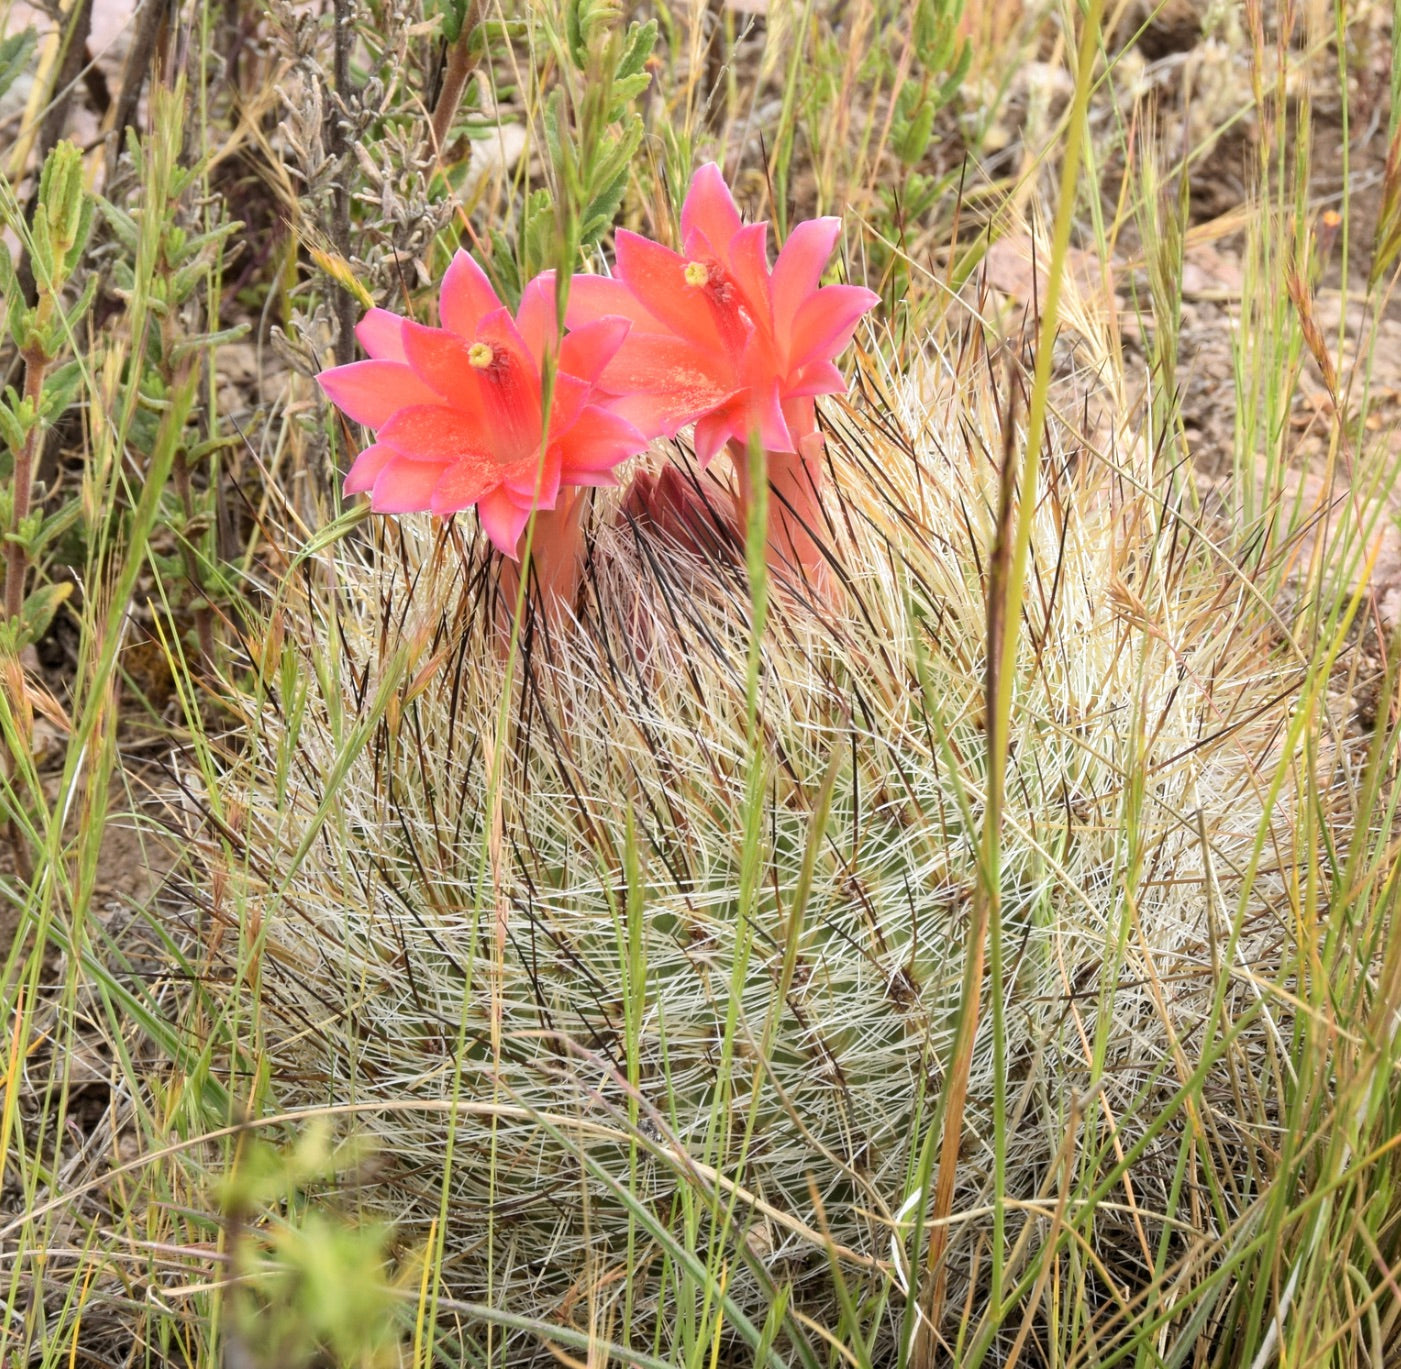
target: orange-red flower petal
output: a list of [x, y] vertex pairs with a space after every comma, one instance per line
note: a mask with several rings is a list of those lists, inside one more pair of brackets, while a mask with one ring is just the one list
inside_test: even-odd
[[403, 317], [383, 309], [371, 308], [356, 328], [356, 335], [367, 354], [373, 359], [404, 362], [405, 357], [400, 334]]
[[468, 340], [473, 338], [482, 319], [503, 306], [485, 273], [468, 253], [459, 249], [451, 262], [440, 287], [439, 314], [442, 327]]
[[878, 301], [879, 297], [861, 286], [832, 285], [817, 291], [804, 300], [797, 310], [792, 324], [793, 342], [789, 350], [788, 362], [791, 369], [799, 369], [819, 360], [827, 360], [839, 353], [849, 344], [859, 321]]
[[682, 241], [689, 243], [694, 231], [699, 230], [715, 250], [722, 250], [742, 228], [742, 220], [719, 166], [714, 163], [707, 163], [697, 170], [693, 177], [681, 214]]
[[321, 372], [317, 378], [325, 394], [353, 420], [367, 427], [377, 428], [405, 404], [436, 403], [439, 397], [408, 365], [392, 361], [370, 360], [350, 363]]

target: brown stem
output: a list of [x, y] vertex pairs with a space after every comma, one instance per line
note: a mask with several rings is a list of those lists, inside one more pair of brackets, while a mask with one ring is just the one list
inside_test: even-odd
[[60, 52], [38, 141], [36, 164], [40, 166], [61, 137], [68, 118], [77, 102], [70, 98], [70, 91], [80, 82], [87, 59], [87, 49], [91, 33], [93, 0], [77, 0], [67, 10]]
[[446, 65], [438, 95], [430, 120], [430, 137], [429, 152], [440, 159], [446, 147], [446, 141], [468, 80], [478, 60], [470, 49], [471, 36], [479, 21], [480, 0], [468, 0], [457, 39], [448, 46]]
[[13, 501], [5, 560], [5, 610], [7, 620], [13, 623], [20, 615], [24, 606], [28, 555], [18, 536], [24, 522], [29, 517], [35, 463], [42, 427], [38, 414], [44, 378], [51, 360], [39, 349], [29, 349], [24, 352], [25, 372], [24, 397], [32, 402], [35, 418], [16, 457], [12, 479]]
[[[7, 622], [14, 626], [23, 612], [29, 555], [17, 535], [30, 510], [35, 460], [43, 426], [37, 414], [44, 378], [51, 361], [38, 347], [23, 351], [25, 370], [24, 397], [32, 402], [35, 417], [16, 456], [12, 478], [13, 500], [10, 527], [11, 539], [6, 543], [4, 597]], [[27, 698], [24, 676], [24, 651], [4, 662], [6, 688], [21, 737], [27, 747], [32, 734], [33, 716]], [[18, 874], [27, 883], [33, 874], [33, 861], [17, 815], [12, 809], [6, 816], [5, 828]], [[1, 764], [6, 777], [13, 784], [16, 769], [15, 754], [6, 748]]]
[[[332, 187], [329, 234], [336, 251], [348, 261], [351, 256], [351, 170], [353, 162], [346, 122], [352, 107], [350, 65], [354, 36], [352, 22], [354, 15], [350, 0], [333, 0], [334, 28], [333, 76], [336, 99], [327, 103], [327, 149], [338, 164]], [[337, 361], [347, 361], [354, 355], [354, 330], [358, 315], [358, 305], [354, 293], [338, 283], [332, 290], [332, 305], [337, 321]], [[328, 464], [327, 477], [334, 479]]]
[[161, 28], [172, 0], [148, 0], [137, 11], [130, 47], [123, 68], [120, 88], [112, 121], [113, 137], [109, 148], [107, 174], [109, 181], [114, 177], [118, 160], [125, 146], [126, 129], [135, 125], [141, 92], [149, 75], [154, 79], [154, 67]]

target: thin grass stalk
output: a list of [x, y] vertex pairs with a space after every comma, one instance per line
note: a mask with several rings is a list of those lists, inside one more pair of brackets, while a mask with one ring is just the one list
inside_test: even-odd
[[[1016, 482], [1020, 495], [1014, 541], [999, 554], [1006, 557], [1005, 588], [996, 569], [989, 584], [987, 701], [988, 791], [958, 1023], [948, 1074], [949, 1101], [945, 1114], [925, 1275], [926, 1319], [916, 1344], [914, 1369], [933, 1369], [946, 1292], [947, 1218], [951, 1213], [968, 1083], [979, 1016], [986, 943], [991, 928], [995, 953], [1000, 953], [1001, 855], [1000, 825], [1021, 618], [1032, 527], [1038, 503], [1041, 448], [1045, 436], [1060, 297], [1075, 208], [1080, 162], [1095, 60], [1099, 50], [1103, 0], [1090, 0], [1082, 25], [1074, 95], [1068, 119], [1040, 340], [1030, 400], [1026, 448]], [[1001, 1320], [1005, 1166], [997, 1165], [994, 1227], [993, 1322]], [[1011, 499], [1010, 462], [1004, 462], [1003, 499]], [[998, 524], [1006, 530], [1011, 514], [1008, 506]], [[1004, 1077], [994, 1086], [999, 1099], [1005, 1092]]]
[[[487, 802], [490, 818], [483, 828], [472, 917], [474, 945], [489, 864], [496, 888], [502, 857], [504, 765], [509, 749], [509, 714], [520, 647], [520, 637], [528, 596], [528, 575], [516, 576], [504, 675], [488, 772]], [[556, 323], [562, 335], [572, 270], [578, 259], [582, 221], [581, 183], [588, 179], [567, 174], [576, 167], [557, 168], [566, 183], [558, 207], [557, 224]], [[477, 13], [477, 0], [469, 1], [456, 45], [456, 92], [452, 91], [447, 79], [434, 116], [433, 131], [438, 153], [470, 70], [470, 37]], [[547, 352], [541, 373], [541, 448], [537, 469], [535, 508], [526, 524], [520, 565], [530, 568], [540, 514], [539, 506], [556, 374], [555, 357]], [[497, 889], [493, 965], [492, 1053], [496, 1064], [494, 1090], [499, 1087], [501, 1048], [501, 1011], [507, 931], [505, 901]], [[436, 1233], [435, 1268], [441, 1265], [449, 1215], [456, 1129], [454, 1112], [449, 1130]], [[584, 158], [596, 153], [600, 140], [604, 93], [595, 81], [585, 108], [581, 137]], [[470, 987], [464, 987], [454, 1059], [452, 1097], [455, 1103], [460, 1098], [463, 1078], [462, 1064], [467, 1040]], [[428, 1319], [430, 1340], [436, 1332], [439, 1291], [436, 1280]], [[496, 1173], [497, 1131], [493, 1121], [489, 1164]], [[494, 1225], [489, 1219], [487, 1237], [489, 1249], [494, 1249]], [[551, 31], [550, 37], [558, 53], [562, 52], [561, 36]]]
[[[641, 1156], [636, 1138], [640, 1114], [642, 1032], [647, 1003], [647, 971], [643, 938], [645, 913], [646, 876], [639, 844], [634, 807], [629, 800], [626, 813], [624, 861], [626, 895], [624, 903], [625, 927], [619, 930], [619, 963], [626, 967], [624, 998], [627, 1026], [625, 1031], [629, 1143], [628, 1166], [630, 1192], [637, 1195], [641, 1168]], [[626, 1235], [626, 1257], [629, 1274], [624, 1294], [623, 1325], [629, 1328], [633, 1325], [634, 1285], [631, 1273], [636, 1267], [638, 1227], [630, 1215]]]
[[[1268, 813], [1278, 802], [1288, 766], [1318, 710], [1333, 665], [1343, 648], [1349, 628], [1361, 605], [1366, 583], [1365, 577], [1355, 590], [1329, 644], [1317, 658], [1301, 693], [1300, 705], [1290, 723], [1283, 758], [1271, 780], [1266, 807]], [[1264, 1303], [1278, 1283], [1268, 1278], [1255, 1278], [1245, 1294], [1248, 1309], [1244, 1315], [1247, 1355], [1253, 1368], [1264, 1363], [1278, 1335], [1278, 1325], [1292, 1303], [1300, 1267], [1297, 1262], [1287, 1275], [1274, 1317], [1266, 1315]], [[1286, 1184], [1275, 1183], [1269, 1196], [1269, 1248], [1282, 1254], [1285, 1226], [1300, 1221], [1304, 1206], [1289, 1208], [1291, 1195]], [[1311, 1253], [1332, 1210], [1333, 1194], [1344, 1178], [1335, 1171], [1331, 1181], [1319, 1185], [1313, 1192], [1319, 1203], [1313, 1208], [1303, 1243]], [[1291, 1173], [1290, 1154], [1296, 1136], [1306, 1134], [1299, 1106], [1306, 1095], [1296, 1093], [1294, 1124], [1285, 1128], [1281, 1173]], [[1268, 835], [1263, 829], [1257, 835], [1246, 870], [1247, 879], [1243, 889], [1248, 890], [1259, 869]], [[1243, 892], [1223, 960], [1231, 963], [1246, 913]], [[1228, 980], [1222, 975], [1215, 992], [1211, 1014], [1219, 1015], [1223, 1009]], [[1319, 983], [1320, 975], [1309, 975], [1310, 983]]]
[[[25, 369], [23, 399], [33, 404], [36, 420], [30, 427], [15, 461], [11, 479], [12, 505], [8, 542], [6, 546], [4, 603], [6, 619], [13, 624], [19, 619], [24, 605], [28, 568], [28, 553], [20, 534], [30, 511], [37, 450], [44, 425], [38, 420], [45, 376], [51, 360], [38, 346], [25, 349], [23, 357]], [[52, 299], [48, 292], [41, 292], [40, 310]], [[40, 326], [46, 321], [41, 311]]]
[[[192, 612], [203, 668], [210, 669], [215, 664], [217, 648], [214, 635], [212, 610], [204, 596], [204, 589], [199, 552], [191, 534], [181, 538], [181, 556], [191, 593], [200, 596]], [[172, 475], [172, 482], [184, 513], [187, 525], [194, 522], [196, 512], [190, 465], [184, 444], [177, 453]]]
[[[753, 941], [759, 892], [763, 874], [763, 832], [768, 773], [760, 711], [764, 632], [768, 613], [768, 492], [763, 447], [757, 433], [751, 433], [747, 453], [751, 494], [746, 531], [746, 558], [750, 596], [750, 629], [745, 678], [746, 739], [749, 752], [742, 810], [736, 947], [719, 1054], [716, 1087], [710, 1113], [705, 1156], [721, 1172], [730, 1156], [732, 1120], [730, 1102], [741, 1004]], [[722, 1208], [718, 1191], [709, 1213], [712, 1234], [709, 1281], [724, 1277], [718, 1265], [726, 1249], [724, 1234], [731, 1226], [735, 1205], [734, 1197]], [[752, 1107], [734, 1160], [736, 1182], [740, 1182], [757, 1111]], [[718, 1321], [713, 1334], [708, 1329], [710, 1290], [707, 1286], [700, 1341], [712, 1341], [720, 1328]]]
[[804, 64], [806, 37], [812, 26], [814, 0], [802, 0], [801, 10], [789, 16], [789, 21], [795, 25], [798, 31], [790, 45], [783, 86], [782, 99], [770, 170], [773, 178], [773, 210], [775, 231], [780, 239], [786, 237], [788, 229], [789, 172], [796, 129], [799, 76]]

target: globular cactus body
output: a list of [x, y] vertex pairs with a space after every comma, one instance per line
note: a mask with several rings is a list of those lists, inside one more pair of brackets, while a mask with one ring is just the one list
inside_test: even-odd
[[[651, 1347], [696, 1332], [704, 1313], [701, 1287], [676, 1250], [723, 1274], [731, 1306], [761, 1325], [775, 1286], [791, 1286], [792, 1307], [831, 1326], [839, 1314], [833, 1263], [860, 1297], [891, 1296], [875, 1338], [890, 1345], [900, 1328], [898, 1288], [927, 1246], [912, 1224], [958, 1010], [987, 768], [983, 705], [986, 579], [997, 500], [1001, 399], [970, 384], [954, 392], [911, 394], [905, 424], [842, 415], [828, 433], [824, 528], [842, 584], [819, 596], [776, 583], [758, 669], [759, 772], [754, 772], [745, 694], [750, 602], [740, 556], [673, 543], [662, 528], [598, 500], [579, 621], [524, 624], [511, 682], [482, 554], [426, 518], [402, 521], [375, 557], [341, 546], [323, 560], [330, 587], [308, 590], [296, 668], [254, 723], [258, 764], [240, 780], [251, 869], [232, 873], [242, 940], [222, 931], [220, 955], [246, 960], [255, 936], [264, 1053], [280, 1105], [350, 1102], [389, 1163], [382, 1184], [358, 1195], [395, 1220], [406, 1243], [425, 1236], [447, 1184], [444, 1287], [453, 1297]], [[1289, 678], [1247, 584], [1186, 519], [1145, 456], [1092, 456], [1053, 432], [1036, 513], [1006, 789], [1001, 940], [1007, 1238], [1019, 1268], [1045, 1239], [1061, 1195], [1122, 1294], [1143, 1285], [1156, 1259], [1223, 1220], [1211, 1201], [1168, 1206], [1230, 1147], [1256, 1143], [1183, 1105], [1181, 1086], [1204, 1070], [1203, 1099], [1248, 1095], [1266, 1113], [1288, 1025], [1262, 989], [1288, 959], [1289, 759], [1281, 751]], [[995, 1107], [993, 1020], [985, 985], [949, 1245], [951, 1316], [988, 1269]], [[1107, 1175], [1114, 1179], [1092, 1220], [1075, 1207]], [[524, 1335], [509, 1362], [548, 1353]]]

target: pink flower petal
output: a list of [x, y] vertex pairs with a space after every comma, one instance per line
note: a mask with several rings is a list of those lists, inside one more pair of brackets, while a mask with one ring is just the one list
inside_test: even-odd
[[735, 395], [725, 404], [697, 420], [695, 442], [698, 459], [705, 465], [727, 440], [746, 448], [752, 435], [756, 435], [764, 451], [788, 453], [795, 449], [787, 426], [777, 385], [771, 382], [767, 387], [747, 389]]
[[542, 367], [545, 356], [555, 351], [559, 341], [559, 331], [557, 322], [555, 272], [549, 271], [534, 278], [524, 288], [515, 321], [516, 326], [538, 367]]
[[673, 335], [657, 333], [647, 334], [632, 330], [604, 369], [598, 381], [599, 387], [610, 394], [623, 395], [639, 392], [671, 395], [684, 407], [693, 403], [698, 411], [740, 388], [739, 378], [727, 364], [728, 358], [706, 353]]
[[756, 388], [748, 391], [748, 407], [744, 417], [745, 429], [738, 435], [747, 442], [751, 429], [757, 429], [759, 438], [766, 452], [791, 452], [796, 449], [781, 403], [779, 388], [776, 383], [762, 389]]
[[860, 318], [878, 302], [879, 297], [871, 291], [858, 286], [834, 285], [821, 289], [804, 301], [794, 317], [789, 358], [790, 368], [799, 368], [817, 360], [829, 360], [841, 352], [850, 341]]
[[372, 308], [356, 327], [356, 335], [367, 354], [373, 359], [403, 362], [405, 358], [399, 330], [404, 320], [401, 316], [380, 308]]
[[625, 395], [608, 401], [608, 410], [622, 416], [647, 438], [670, 437], [713, 407], [713, 403], [722, 403], [728, 396], [722, 392], [717, 392], [714, 401], [697, 402], [695, 396], [639, 393]]
[[705, 283], [692, 284], [685, 275], [692, 264], [668, 249], [630, 232], [619, 230], [615, 236], [615, 249], [619, 274], [646, 309], [675, 334], [707, 352], [719, 354], [732, 351], [722, 332], [714, 289]]
[[793, 373], [784, 387], [784, 398], [793, 398], [847, 392], [847, 382], [841, 371], [830, 361], [815, 361]]
[[467, 252], [458, 249], [444, 276], [440, 290], [440, 321], [443, 327], [469, 340], [473, 338], [483, 317], [503, 306], [483, 270]]
[[718, 250], [710, 241], [706, 234], [698, 228], [692, 228], [684, 237], [682, 255], [684, 261], [696, 260], [716, 264], [724, 271], [728, 271], [729, 252], [725, 243]]
[[379, 443], [368, 447], [355, 458], [344, 482], [343, 491], [346, 497], [371, 489], [383, 468], [398, 455], [393, 448]]
[[409, 365], [413, 371], [435, 394], [437, 403], [444, 399], [470, 413], [479, 413], [482, 406], [476, 382], [476, 372], [468, 360], [468, 342], [449, 330], [425, 327], [409, 321], [404, 324], [402, 336]]
[[607, 365], [611, 361], [626, 338], [632, 326], [628, 318], [611, 316], [583, 325], [567, 335], [561, 345], [559, 363], [561, 371], [595, 384]]
[[689, 242], [693, 229], [702, 232], [717, 253], [726, 253], [731, 240], [741, 229], [742, 220], [719, 166], [708, 162], [695, 172], [681, 214], [682, 240]]
[[744, 387], [756, 391], [765, 390], [775, 384], [785, 371], [780, 363], [772, 335], [767, 328], [756, 328], [751, 330], [740, 360], [738, 375]]
[[477, 340], [493, 349], [494, 359], [483, 369], [471, 368], [476, 380], [485, 418], [493, 433], [493, 447], [507, 464], [535, 456], [544, 430], [540, 370], [508, 311], [502, 308], [484, 317], [478, 325]]
[[802, 451], [804, 442], [817, 434], [816, 410], [815, 401], [810, 397], [795, 397], [787, 396], [782, 403], [782, 414], [788, 430], [795, 443], [795, 450]]
[[424, 511], [429, 508], [433, 489], [444, 474], [441, 463], [416, 461], [397, 456], [382, 469], [375, 481], [371, 496], [371, 506], [376, 512], [393, 513]]
[[775, 329], [780, 348], [786, 350], [792, 342], [792, 327], [798, 308], [818, 290], [822, 274], [840, 235], [841, 221], [834, 216], [801, 222], [794, 227], [779, 254], [773, 270], [772, 283]]
[[560, 370], [555, 372], [555, 386], [549, 398], [549, 440], [554, 441], [577, 419], [594, 393], [593, 384]]
[[493, 431], [479, 419], [456, 408], [440, 404], [410, 406], [397, 412], [379, 433], [380, 440], [410, 460], [452, 463], [471, 453], [481, 460], [491, 460], [495, 444]]
[[734, 284], [744, 296], [754, 325], [767, 331], [772, 331], [773, 309], [767, 253], [767, 223], [758, 223], [741, 229], [731, 244], [729, 266]]
[[702, 416], [695, 422], [693, 441], [696, 457], [702, 468], [708, 465], [723, 448], [730, 437], [733, 424], [733, 412], [727, 407]]
[[480, 462], [468, 460], [454, 463], [441, 471], [440, 477], [431, 492], [430, 507], [433, 513], [444, 516], [463, 510], [474, 504], [497, 483], [495, 473]]
[[542, 470], [539, 464], [524, 464], [503, 479], [503, 485], [513, 495], [518, 506], [523, 505], [527, 510], [532, 507], [553, 508], [557, 499], [561, 481], [561, 458], [559, 446], [555, 445], [546, 451]]
[[484, 531], [497, 550], [510, 559], [518, 559], [518, 545], [521, 534], [530, 516], [530, 511], [518, 508], [503, 489], [499, 488], [478, 501], [477, 505], [478, 515]]
[[657, 331], [659, 320], [653, 318], [622, 280], [604, 276], [576, 274], [572, 276], [565, 323], [569, 329], [576, 330], [607, 317], [625, 317], [636, 326], [649, 331]]
[[587, 407], [559, 442], [563, 468], [563, 479], [569, 483], [579, 483], [575, 478], [578, 473], [590, 473], [608, 470], [644, 449], [648, 442], [634, 426], [620, 415], [596, 406]]
[[595, 471], [576, 471], [571, 475], [570, 484], [579, 487], [615, 487], [620, 483], [613, 469]]
[[379, 428], [396, 412], [407, 405], [438, 402], [438, 396], [406, 365], [392, 361], [368, 360], [335, 367], [320, 373], [317, 379], [327, 397], [355, 421], [372, 428]]

